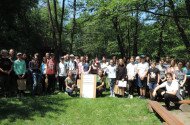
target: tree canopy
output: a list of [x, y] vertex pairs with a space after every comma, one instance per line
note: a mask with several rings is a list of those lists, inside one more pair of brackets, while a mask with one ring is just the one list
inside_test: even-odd
[[13, 0], [0, 0], [0, 49], [5, 48], [7, 49], [14, 48], [18, 51], [29, 53], [39, 52], [43, 53], [47, 51], [55, 52], [58, 56], [64, 53], [72, 53], [78, 55], [83, 55], [85, 54], [93, 56], [100, 56], [104, 55], [108, 56], [117, 55], [122, 57], [127, 56], [143, 54], [149, 55], [153, 57], [161, 57], [166, 55], [183, 58], [190, 58], [190, 0]]

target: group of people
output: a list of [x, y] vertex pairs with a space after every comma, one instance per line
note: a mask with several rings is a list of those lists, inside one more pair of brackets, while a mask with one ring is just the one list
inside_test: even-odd
[[[169, 102], [181, 100], [184, 96], [186, 90], [190, 95], [190, 62], [176, 61], [175, 59], [167, 57], [165, 58], [161, 58], [159, 62], [151, 60], [144, 55], [139, 56], [135, 57], [133, 56], [128, 59], [125, 58], [117, 59], [116, 56], [108, 60], [104, 55], [100, 61], [97, 57], [91, 60], [90, 61], [88, 55], [79, 57], [72, 54], [67, 54], [60, 57], [60, 60], [56, 60], [54, 53], [46, 53], [42, 59], [40, 57], [38, 53], [35, 53], [31, 59], [28, 59], [26, 54], [20, 52], [16, 53], [16, 59], [14, 49], [6, 50], [1, 50], [0, 65], [0, 91], [3, 96], [8, 96], [12, 94], [17, 94], [17, 96], [23, 96], [28, 85], [31, 87], [31, 92], [33, 96], [37, 94], [40, 87], [40, 92], [44, 94], [50, 94], [55, 92], [56, 88], [56, 83], [58, 83], [58, 88], [60, 92], [67, 92], [70, 96], [74, 92], [78, 93], [77, 79], [81, 79], [81, 74], [93, 74], [97, 75], [97, 96], [101, 96], [102, 92], [106, 90], [106, 85], [108, 85], [110, 89], [110, 97], [114, 97], [117, 95], [124, 96], [127, 91], [129, 98], [133, 98], [135, 89], [141, 99], [147, 98], [154, 99], [163, 96], [165, 100], [167, 107], [169, 107]], [[119, 84], [122, 80], [122, 82], [126, 81], [126, 87], [119, 86]]]

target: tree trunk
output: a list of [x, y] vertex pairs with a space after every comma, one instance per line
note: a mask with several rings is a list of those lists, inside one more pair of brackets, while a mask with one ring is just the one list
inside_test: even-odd
[[59, 40], [60, 42], [59, 43], [60, 51], [58, 52], [62, 53], [62, 48], [61, 50], [62, 46], [61, 42], [63, 41], [61, 41], [62, 39], [63, 25], [63, 20], [65, 12], [65, 0], [63, 0], [62, 3], [62, 7], [61, 20], [59, 30], [60, 34], [59, 32]]
[[138, 55], [138, 34], [139, 20], [139, 9], [138, 11], [139, 8], [137, 4], [137, 8], [136, 6], [137, 9], [136, 14], [135, 29], [134, 40], [133, 53], [133, 55], [136, 56]]
[[112, 21], [113, 23], [113, 25], [117, 35], [117, 40], [120, 52], [122, 57], [125, 57], [125, 46], [123, 40], [123, 39], [120, 34], [121, 32], [119, 26], [118, 18], [116, 17], [114, 17]]
[[50, 20], [52, 31], [52, 35], [53, 39], [54, 49], [56, 49], [57, 45], [56, 35], [55, 31], [55, 27], [53, 21], [53, 17], [51, 11], [50, 4], [49, 0], [47, 0], [48, 13]]
[[75, 33], [76, 23], [76, 0], [74, 0], [73, 3], [73, 11], [74, 9], [73, 16], [73, 23], [71, 33], [71, 40], [70, 49], [70, 53], [73, 53], [73, 46]]
[[[158, 52], [158, 56], [159, 58], [163, 55], [163, 51], [164, 52], [162, 48], [164, 47], [162, 47], [163, 43], [163, 40], [164, 42], [163, 37], [164, 29], [167, 19], [166, 20], [164, 16], [164, 18], [164, 19], [161, 20], [161, 24], [159, 38], [159, 46], [158, 50], [159, 48]], [[163, 14], [165, 15], [165, 10], [166, 4], [165, 0], [163, 1], [164, 3], [163, 10]]]
[[176, 13], [174, 5], [173, 0], [169, 0], [169, 4], [172, 11], [175, 23], [179, 31], [180, 35], [181, 39], [182, 37], [183, 42], [186, 47], [188, 53], [190, 54], [190, 41], [189, 41], [187, 36], [184, 30], [184, 29], [180, 23], [180, 21], [178, 17], [177, 12]]
[[187, 13], [190, 19], [190, 0], [185, 0], [186, 8]]

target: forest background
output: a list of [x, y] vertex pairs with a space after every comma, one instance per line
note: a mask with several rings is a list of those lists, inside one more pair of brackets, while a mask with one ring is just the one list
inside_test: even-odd
[[36, 52], [43, 54], [46, 52], [55, 52], [58, 57], [66, 53], [72, 53], [76, 55], [88, 55], [91, 57], [106, 55], [109, 57], [116, 55], [122, 57], [128, 57], [132, 55], [146, 54], [154, 58], [169, 56], [186, 59], [190, 58], [190, 0], [13, 0], [0, 0], [0, 49], [6, 48], [7, 49], [13, 48], [17, 51], [26, 52], [24, 53], [32, 54]]

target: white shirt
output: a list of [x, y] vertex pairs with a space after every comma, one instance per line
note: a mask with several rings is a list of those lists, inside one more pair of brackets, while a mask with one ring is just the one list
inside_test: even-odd
[[179, 88], [180, 89], [179, 83], [175, 80], [173, 80], [172, 83], [168, 83], [167, 81], [161, 84], [162, 87], [166, 87], [166, 91], [169, 92], [176, 91], [177, 90], [176, 96], [181, 100], [182, 98], [180, 94]]
[[149, 67], [149, 64], [146, 62], [142, 63], [139, 63], [137, 66], [138, 73], [140, 77], [144, 76], [146, 71], [148, 71]]
[[126, 67], [127, 71], [127, 75], [129, 80], [133, 80], [136, 74], [137, 70], [137, 65], [130, 63], [129, 64], [128, 63]]
[[59, 73], [58, 75], [61, 76], [67, 76], [66, 69], [66, 65], [64, 63], [60, 62], [59, 65], [58, 69]]
[[107, 74], [108, 74], [108, 78], [116, 78], [116, 66], [114, 64], [113, 66], [109, 65], [106, 70]]
[[105, 72], [106, 70], [106, 69], [108, 66], [108, 62], [104, 63], [99, 64], [101, 65], [101, 70], [102, 68]]

